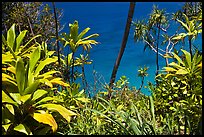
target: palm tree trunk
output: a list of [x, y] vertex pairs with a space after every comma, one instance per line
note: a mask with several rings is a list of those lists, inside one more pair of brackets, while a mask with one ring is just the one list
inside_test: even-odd
[[54, 11], [55, 22], [56, 34], [56, 38], [57, 44], [56, 42], [57, 48], [58, 60], [58, 64], [60, 67], [60, 51], [59, 47], [58, 34], [58, 25], [56, 11], [55, 4], [53, 1], [52, 3]]
[[[109, 85], [110, 89], [111, 90], [114, 82], [115, 82], [116, 75], [119, 65], [125, 49], [128, 38], [130, 28], [132, 20], [133, 14], [134, 14], [135, 2], [130, 2], [129, 10], [128, 14], [127, 23], [126, 21], [126, 26], [122, 42], [120, 50], [114, 66], [111, 77]], [[111, 98], [111, 94], [110, 93], [111, 91], [107, 91], [110, 92], [108, 93], [108, 97]]]

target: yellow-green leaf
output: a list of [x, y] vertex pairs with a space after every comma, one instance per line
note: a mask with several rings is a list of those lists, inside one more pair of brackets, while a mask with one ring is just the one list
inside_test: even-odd
[[88, 98], [85, 98], [81, 97], [83, 98], [75, 98], [78, 100], [84, 102], [90, 102]]
[[56, 131], [58, 127], [58, 126], [55, 120], [51, 114], [43, 113], [34, 113], [32, 116], [35, 120], [41, 123], [50, 125], [54, 133], [55, 131], [56, 133]]
[[59, 112], [69, 123], [71, 119], [71, 116], [77, 115], [77, 114], [71, 111], [60, 105], [54, 104], [43, 104], [37, 107], [47, 108], [48, 110], [55, 111]]
[[63, 82], [61, 78], [55, 78], [49, 81], [53, 84], [58, 84], [66, 87], [71, 86], [67, 83]]
[[19, 91], [19, 92], [22, 96], [23, 94], [25, 83], [25, 72], [24, 63], [22, 59], [20, 58], [17, 59], [16, 68], [16, 78], [17, 84]]
[[38, 76], [39, 72], [47, 65], [57, 61], [57, 58], [47, 58], [41, 62], [40, 63], [37, 68], [34, 75], [35, 77]]
[[15, 41], [16, 36], [15, 31], [15, 25], [14, 23], [8, 31], [7, 34], [7, 42], [9, 47], [14, 51], [13, 49]]
[[46, 91], [41, 89], [38, 89], [38, 90], [34, 92], [32, 99], [32, 101], [34, 101], [38, 99], [49, 92]]
[[16, 105], [18, 104], [13, 100], [2, 90], [2, 103], [8, 103]]
[[40, 81], [38, 80], [36, 81], [35, 82], [31, 84], [25, 89], [23, 94], [26, 95], [27, 94], [31, 94], [37, 89], [40, 84]]
[[27, 135], [32, 135], [32, 133], [29, 128], [25, 125], [24, 124], [20, 124], [13, 129], [19, 132], [25, 133]]
[[27, 32], [27, 30], [25, 30], [21, 32], [20, 33], [16, 39], [16, 48], [15, 52], [19, 52], [18, 51], [20, 47], [20, 43], [21, 45], [22, 41], [24, 38]]
[[31, 96], [31, 94], [29, 94], [27, 95], [21, 96], [20, 99], [24, 104]]
[[182, 75], [183, 74], [184, 75], [188, 73], [189, 73], [189, 72], [183, 69], [179, 69], [176, 73], [177, 74], [181, 74]]
[[173, 71], [177, 71], [177, 70], [171, 67], [163, 67], [165, 70], [166, 71], [168, 72]]

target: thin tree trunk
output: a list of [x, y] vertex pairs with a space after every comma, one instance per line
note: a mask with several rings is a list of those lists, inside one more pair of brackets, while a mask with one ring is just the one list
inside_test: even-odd
[[72, 58], [72, 79], [71, 77], [72, 80], [72, 84], [74, 81], [74, 53], [73, 51]]
[[58, 37], [58, 25], [56, 11], [55, 4], [53, 1], [52, 3], [54, 11], [55, 22], [56, 34], [56, 38], [57, 44], [56, 42], [57, 48], [58, 60], [58, 64], [60, 67], [60, 51]]
[[[133, 17], [135, 5], [135, 2], [130, 2], [129, 10], [128, 14], [127, 23], [126, 21], [126, 26], [122, 42], [120, 50], [114, 66], [111, 77], [109, 85], [110, 89], [111, 90], [113, 86], [113, 84], [115, 81], [117, 71], [122, 57], [125, 49], [128, 38], [130, 28], [132, 19]], [[108, 97], [111, 98], [111, 94], [109, 93], [112, 91], [108, 91]]]
[[191, 39], [189, 39], [189, 47], [191, 58], [192, 60], [192, 46]]

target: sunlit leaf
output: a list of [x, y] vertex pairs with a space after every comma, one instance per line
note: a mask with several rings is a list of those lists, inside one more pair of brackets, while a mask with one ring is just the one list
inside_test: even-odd
[[55, 111], [59, 112], [69, 123], [71, 119], [71, 116], [77, 115], [77, 114], [71, 111], [60, 105], [54, 104], [43, 104], [37, 107], [47, 108], [48, 110]]
[[15, 31], [15, 24], [13, 24], [9, 30], [7, 32], [7, 42], [9, 47], [14, 51], [14, 48], [13, 50], [16, 36]]
[[189, 72], [183, 69], [179, 69], [176, 73], [177, 74], [182, 74], [180, 75], [184, 74], [183, 75], [190, 73]]
[[50, 125], [54, 133], [55, 131], [56, 133], [56, 131], [58, 127], [58, 126], [55, 120], [51, 114], [43, 113], [34, 113], [32, 116], [35, 120], [41, 123]]
[[29, 128], [25, 125], [24, 124], [20, 124], [13, 129], [16, 131], [21, 132], [26, 134], [27, 135], [32, 135], [32, 133]]
[[32, 98], [32, 101], [34, 101], [38, 99], [49, 92], [46, 91], [41, 89], [39, 89], [35, 91]]
[[25, 83], [25, 72], [24, 63], [22, 59], [20, 58], [17, 59], [16, 68], [16, 78], [17, 84], [19, 91], [19, 92], [22, 96], [23, 94]]
[[16, 39], [16, 47], [15, 52], [18, 52], [19, 49], [23, 39], [24, 39], [25, 36], [27, 32], [27, 30], [25, 30], [21, 32], [20, 33]]

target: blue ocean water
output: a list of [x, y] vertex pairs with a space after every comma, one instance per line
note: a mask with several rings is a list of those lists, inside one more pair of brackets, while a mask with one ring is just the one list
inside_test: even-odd
[[[129, 2], [55, 2], [57, 8], [62, 8], [64, 12], [64, 15], [61, 23], [66, 25], [62, 32], [69, 32], [68, 24], [73, 23], [76, 19], [79, 23], [79, 32], [80, 32], [87, 27], [90, 27], [91, 29], [88, 34], [98, 33], [100, 36], [96, 40], [100, 43], [92, 48], [90, 52], [90, 57], [93, 61], [93, 65], [86, 65], [85, 68], [86, 73], [86, 77], [90, 85], [93, 84], [93, 68], [100, 75], [104, 78], [103, 82], [109, 83], [113, 67], [119, 51], [121, 44], [126, 23], [129, 7]], [[149, 80], [154, 83], [154, 79], [156, 67], [156, 55], [153, 51], [149, 50], [143, 52], [144, 44], [141, 42], [135, 43], [133, 39], [133, 29], [131, 27], [128, 40], [127, 45], [117, 72], [116, 81], [122, 76], [125, 75], [129, 80], [130, 86], [134, 86], [138, 89], [141, 83], [141, 79], [137, 75], [137, 70], [141, 67], [145, 66], [149, 67], [148, 73], [149, 75], [145, 80], [145, 86]], [[158, 5], [159, 9], [165, 9], [167, 13], [172, 13], [180, 9], [184, 3], [182, 2], [136, 2], [134, 14], [133, 21], [139, 19], [147, 18], [151, 12], [153, 4]], [[160, 58], [159, 60], [160, 70], [165, 64], [164, 59]], [[148, 89], [143, 88], [142, 91], [144, 94], [149, 95], [150, 93]], [[173, 34], [175, 30], [173, 29], [168, 32]], [[63, 53], [67, 53], [66, 48]], [[45, 2], [50, 5], [50, 2]]]

